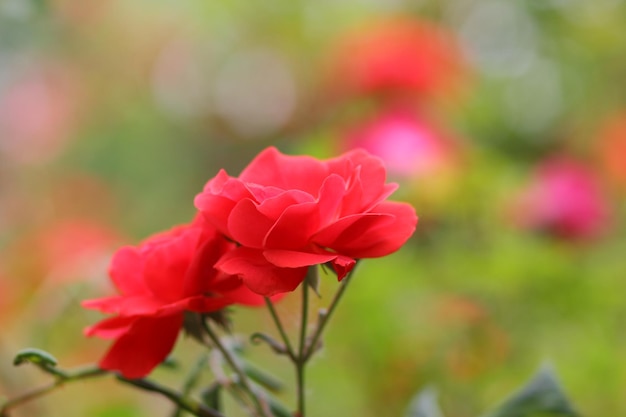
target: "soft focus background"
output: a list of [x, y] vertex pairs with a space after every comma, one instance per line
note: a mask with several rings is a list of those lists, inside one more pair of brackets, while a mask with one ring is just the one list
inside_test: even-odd
[[[311, 416], [401, 416], [414, 392], [430, 384], [437, 387], [446, 417], [472, 417], [486, 411], [526, 380], [543, 361], [551, 362], [578, 410], [589, 416], [626, 415], [626, 238], [626, 30], [626, 4], [618, 0], [425, 0], [145, 1], [0, 0], [0, 347], [0, 393], [8, 397], [47, 380], [32, 369], [11, 368], [15, 351], [31, 345], [51, 351], [66, 368], [96, 361], [108, 343], [82, 337], [82, 328], [101, 317], [78, 306], [81, 299], [109, 294], [106, 266], [113, 250], [193, 217], [193, 197], [222, 166], [235, 176], [258, 151], [272, 144], [286, 153], [329, 157], [360, 146], [385, 159], [392, 180], [402, 184], [394, 198], [413, 202], [421, 219], [415, 236], [401, 251], [387, 258], [363, 261], [330, 329], [323, 352], [308, 372]], [[18, 411], [15, 415], [119, 417], [168, 416], [171, 405], [158, 398], [103, 380], [76, 384]], [[235, 311], [236, 329], [243, 334], [271, 326], [265, 311]], [[264, 346], [250, 347], [252, 357], [291, 383], [292, 374], [285, 360], [273, 358]], [[298, 322], [296, 296], [279, 306], [292, 331]], [[193, 363], [194, 343], [182, 339], [176, 352], [182, 363]], [[176, 385], [185, 371], [157, 370], [153, 376]], [[321, 305], [327, 303], [337, 284], [324, 276]], [[293, 405], [291, 389], [284, 400]]]

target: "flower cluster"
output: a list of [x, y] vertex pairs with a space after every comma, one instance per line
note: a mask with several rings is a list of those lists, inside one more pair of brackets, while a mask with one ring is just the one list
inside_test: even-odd
[[341, 281], [354, 266], [357, 259], [379, 257], [390, 254], [400, 248], [413, 233], [418, 218], [409, 204], [385, 201], [397, 186], [386, 182], [386, 171], [381, 161], [362, 150], [353, 151], [333, 159], [322, 161], [306, 156], [287, 156], [269, 147], [256, 157], [238, 177], [231, 177], [222, 169], [194, 200], [199, 213], [192, 223], [151, 237], [137, 247], [124, 247], [117, 252], [111, 262], [110, 275], [120, 295], [84, 302], [84, 306], [116, 315], [86, 329], [86, 334], [116, 340], [99, 365], [104, 369], [114, 370], [129, 378], [144, 377], [169, 354], [183, 325], [185, 312], [208, 313], [218, 311], [232, 304], [259, 305], [264, 303], [264, 298], [292, 291], [304, 280], [309, 266], [328, 263]]

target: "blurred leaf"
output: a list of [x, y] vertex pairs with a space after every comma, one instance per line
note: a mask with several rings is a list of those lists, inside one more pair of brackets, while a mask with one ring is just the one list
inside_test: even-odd
[[213, 383], [201, 392], [201, 396], [202, 402], [210, 408], [218, 411], [222, 411], [221, 404], [221, 385], [218, 383]]
[[246, 361], [242, 361], [242, 367], [245, 374], [262, 386], [267, 389], [274, 392], [277, 392], [283, 389], [283, 384], [278, 378], [259, 368]]
[[18, 352], [15, 357], [13, 363], [16, 367], [25, 363], [31, 363], [37, 366], [41, 370], [46, 373], [62, 379], [68, 379], [69, 377], [65, 372], [55, 368], [58, 362], [56, 358], [48, 352], [35, 348], [27, 348]]
[[250, 337], [251, 342], [255, 344], [259, 344], [260, 342], [264, 342], [268, 344], [272, 349], [275, 353], [282, 354], [286, 354], [287, 350], [285, 346], [270, 336], [264, 333], [260, 332], [254, 332]]
[[418, 393], [411, 401], [405, 417], [443, 417], [443, 415], [438, 404], [438, 395], [436, 389], [432, 387], [428, 387], [418, 392]]
[[485, 417], [529, 417], [539, 415], [551, 416], [576, 417], [580, 416], [573, 409], [560, 386], [552, 368], [548, 366], [542, 366], [535, 376], [517, 393], [512, 396], [493, 412], [486, 415]]
[[16, 366], [18, 366], [28, 362], [41, 366], [52, 367], [56, 366], [58, 362], [54, 356], [47, 352], [40, 349], [34, 348], [27, 348], [18, 352], [15, 357], [13, 363]]
[[316, 265], [315, 265], [308, 268], [305, 280], [306, 284], [315, 292], [318, 297], [320, 297], [319, 289], [320, 279], [319, 275], [319, 271]]

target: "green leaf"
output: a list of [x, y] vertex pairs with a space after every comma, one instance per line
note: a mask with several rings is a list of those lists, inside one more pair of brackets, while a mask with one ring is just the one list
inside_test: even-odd
[[315, 292], [318, 297], [320, 297], [319, 288], [320, 282], [319, 271], [316, 265], [308, 267], [307, 273], [305, 279], [305, 283]]
[[217, 411], [222, 411], [221, 406], [221, 385], [218, 383], [214, 383], [202, 391], [200, 395], [203, 403], [210, 408]]
[[429, 386], [417, 393], [411, 401], [405, 417], [443, 417], [443, 414], [440, 409], [438, 403], [438, 395], [435, 388]]
[[493, 412], [486, 415], [485, 417], [531, 417], [541, 415], [541, 416], [578, 417], [579, 415], [573, 408], [562, 390], [553, 370], [550, 366], [542, 366], [532, 379], [518, 392], [514, 394]]
[[283, 388], [283, 383], [275, 376], [270, 374], [266, 371], [260, 369], [247, 361], [242, 361], [242, 369], [246, 375], [256, 382], [260, 385], [269, 390], [275, 392], [280, 392]]
[[16, 355], [13, 362], [16, 367], [25, 363], [31, 363], [35, 364], [39, 366], [51, 367], [55, 367], [58, 362], [54, 356], [47, 352], [40, 349], [32, 348], [27, 348], [19, 351]]
[[40, 349], [32, 348], [27, 348], [18, 352], [15, 357], [13, 363], [16, 367], [25, 363], [31, 363], [35, 365], [44, 372], [59, 378], [68, 379], [69, 377], [67, 373], [61, 370], [55, 368], [57, 364], [56, 358], [49, 353]]

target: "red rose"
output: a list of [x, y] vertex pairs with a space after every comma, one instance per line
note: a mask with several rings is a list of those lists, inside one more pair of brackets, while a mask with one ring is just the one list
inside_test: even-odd
[[330, 262], [340, 280], [353, 268], [356, 259], [385, 256], [399, 249], [413, 233], [417, 222], [415, 211], [409, 204], [384, 201], [397, 188], [397, 184], [386, 184], [386, 171], [381, 161], [360, 149], [323, 162], [307, 156], [285, 156], [274, 148], [268, 148], [253, 160], [238, 178], [231, 177], [223, 170], [205, 186], [204, 191], [196, 197], [195, 203], [208, 222], [240, 245], [236, 249], [225, 254], [215, 267], [229, 274], [238, 275], [249, 288], [263, 296], [294, 290], [304, 278], [308, 266]]
[[110, 265], [110, 275], [121, 295], [82, 302], [84, 307], [96, 309], [117, 315], [86, 329], [85, 334], [116, 340], [100, 363], [100, 368], [118, 371], [127, 378], [137, 378], [145, 376], [167, 356], [173, 347], [183, 323], [184, 311], [212, 312], [234, 303], [258, 305], [265, 301], [242, 285], [238, 279], [220, 272], [213, 268], [214, 263], [225, 253], [233, 249], [234, 245], [209, 227], [182, 226], [149, 238], [138, 247], [123, 247], [115, 254]]

